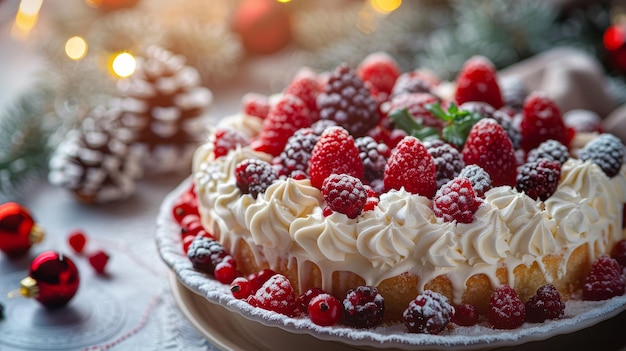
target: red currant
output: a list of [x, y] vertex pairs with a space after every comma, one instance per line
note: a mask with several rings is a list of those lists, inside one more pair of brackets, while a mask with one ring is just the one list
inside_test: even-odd
[[322, 293], [312, 298], [308, 305], [308, 314], [312, 322], [321, 326], [330, 326], [338, 323], [342, 315], [343, 311], [340, 301], [335, 297], [327, 293]]
[[182, 229], [182, 232], [191, 232], [198, 229], [198, 228], [202, 228], [202, 226], [200, 218], [197, 214], [190, 214], [185, 216], [182, 220], [180, 224]]
[[326, 292], [325, 291], [319, 288], [313, 288], [309, 289], [303, 294], [297, 297], [296, 302], [298, 310], [302, 312], [303, 313], [307, 313], [308, 309], [308, 306], [311, 300], [312, 299], [318, 295], [319, 295]]
[[79, 230], [76, 230], [69, 234], [68, 241], [69, 244], [76, 253], [82, 253], [86, 245], [86, 236], [83, 231]]
[[217, 280], [222, 283], [227, 284], [231, 284], [234, 279], [235, 279], [236, 275], [236, 266], [235, 261], [231, 256], [227, 256], [215, 266], [214, 275]]
[[251, 283], [247, 278], [243, 277], [236, 277], [232, 282], [230, 286], [231, 291], [233, 296], [238, 299], [246, 299], [253, 293]]
[[452, 318], [452, 322], [458, 325], [463, 326], [472, 326], [477, 324], [479, 319], [479, 313], [475, 306], [470, 304], [464, 304], [455, 306], [455, 313]]

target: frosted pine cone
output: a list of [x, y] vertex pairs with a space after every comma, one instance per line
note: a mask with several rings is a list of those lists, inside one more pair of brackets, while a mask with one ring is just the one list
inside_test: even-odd
[[118, 89], [124, 97], [117, 102], [123, 112], [121, 121], [122, 125], [130, 128], [135, 134], [135, 146], [142, 150], [142, 161], [146, 173], [163, 173], [175, 171], [188, 170], [194, 150], [207, 133], [202, 118], [212, 101], [212, 92], [201, 85], [201, 79], [197, 69], [185, 64], [185, 58], [156, 46], [150, 46], [146, 51], [145, 57], [138, 58], [136, 73], [128, 78], [119, 81]]
[[141, 176], [140, 158], [138, 153], [129, 146], [132, 141], [132, 132], [128, 129], [119, 126], [120, 110], [99, 108], [93, 111], [83, 122], [80, 128], [71, 131], [57, 148], [53, 154], [49, 163], [49, 170], [48, 178], [51, 184], [64, 187], [73, 192], [79, 200], [88, 203], [106, 203], [125, 199], [134, 193], [135, 180]]

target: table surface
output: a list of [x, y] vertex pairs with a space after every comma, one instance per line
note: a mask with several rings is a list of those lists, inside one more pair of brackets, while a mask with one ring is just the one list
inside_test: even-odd
[[[189, 170], [184, 170], [179, 174], [144, 178], [137, 184], [137, 192], [131, 199], [115, 204], [90, 206], [79, 203], [64, 189], [51, 186], [45, 181], [33, 186], [21, 201], [33, 214], [36, 220], [46, 231], [45, 239], [31, 249], [27, 256], [17, 260], [11, 260], [0, 254], [0, 302], [5, 308], [5, 318], [0, 321], [0, 351], [43, 350], [217, 350], [194, 329], [181, 313], [171, 293], [168, 277], [168, 270], [159, 257], [154, 239], [157, 213], [162, 199], [188, 176]], [[21, 297], [9, 299], [6, 293], [19, 287], [19, 281], [26, 276], [30, 262], [39, 252], [56, 250], [67, 254], [76, 263], [80, 273], [81, 284], [77, 294], [67, 307], [54, 311], [48, 311], [33, 300]], [[7, 3], [0, 2], [0, 109], [4, 108], [30, 84], [41, 63], [27, 46], [8, 37], [10, 22], [6, 13]], [[281, 76], [267, 76], [272, 72], [279, 72], [284, 76], [290, 76], [293, 72], [281, 70], [281, 63], [270, 56], [244, 65], [235, 79], [218, 91], [213, 91], [216, 100], [207, 118], [213, 121], [238, 109], [241, 95], [248, 91], [267, 93], [276, 89], [265, 82], [279, 83]], [[622, 331], [626, 321], [626, 311], [609, 320], [577, 333], [555, 337], [543, 342], [535, 342], [515, 348], [537, 350], [594, 348], [598, 350], [626, 350], [626, 334]], [[86, 256], [74, 254], [67, 242], [68, 234], [77, 229], [84, 231], [88, 238], [87, 251], [103, 249], [111, 255], [106, 275], [99, 275], [89, 266]]]

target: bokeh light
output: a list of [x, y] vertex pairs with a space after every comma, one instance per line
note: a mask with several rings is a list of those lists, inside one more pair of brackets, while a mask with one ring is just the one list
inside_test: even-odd
[[73, 60], [81, 60], [87, 54], [88, 48], [87, 42], [83, 38], [78, 36], [70, 37], [66, 42], [65, 47], [65, 52], [68, 57]]
[[136, 66], [136, 61], [135, 57], [131, 54], [127, 52], [117, 53], [112, 62], [112, 69], [115, 74], [120, 77], [127, 77], [131, 75], [135, 72]]
[[394, 11], [399, 8], [402, 2], [401, 0], [371, 0], [371, 4], [375, 11], [380, 12], [378, 13], [386, 14]]

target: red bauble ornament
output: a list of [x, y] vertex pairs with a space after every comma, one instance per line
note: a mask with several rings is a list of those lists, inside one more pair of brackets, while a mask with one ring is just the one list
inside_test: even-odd
[[240, 35], [244, 46], [248, 52], [256, 54], [268, 54], [273, 53], [287, 45], [291, 38], [291, 25], [290, 14], [286, 4], [273, 0], [243, 0], [235, 10], [232, 25], [233, 31]]
[[616, 24], [608, 27], [605, 31], [603, 37], [603, 44], [605, 51], [606, 49], [608, 63], [612, 68], [622, 73], [626, 73], [626, 24]]
[[67, 304], [73, 297], [77, 291], [79, 286], [79, 273], [73, 261], [68, 257], [60, 253], [53, 251], [47, 251], [38, 255], [31, 263], [29, 270], [29, 276], [21, 280], [19, 292], [24, 297], [34, 298], [43, 305], [48, 308], [58, 308]]
[[15, 202], [8, 202], [0, 205], [0, 250], [4, 252], [10, 257], [18, 257], [24, 255], [30, 248], [32, 244], [40, 242], [43, 238], [44, 232], [40, 226], [36, 224], [28, 209]]

